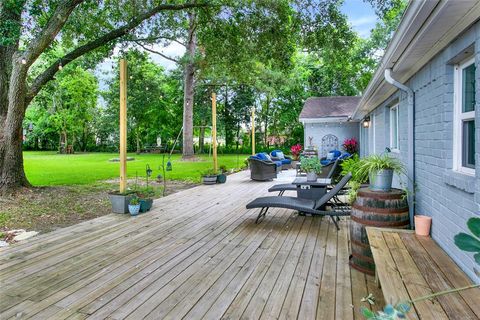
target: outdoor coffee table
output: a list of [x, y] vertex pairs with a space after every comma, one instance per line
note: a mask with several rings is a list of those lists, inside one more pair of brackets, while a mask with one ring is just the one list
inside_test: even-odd
[[315, 181], [307, 181], [307, 177], [298, 177], [291, 183], [297, 186], [297, 197], [307, 199], [313, 200], [317, 200], [327, 193], [326, 192], [327, 186], [331, 184], [331, 179], [318, 179]]

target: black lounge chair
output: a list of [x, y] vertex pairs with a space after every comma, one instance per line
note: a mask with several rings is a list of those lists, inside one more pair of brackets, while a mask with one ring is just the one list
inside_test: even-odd
[[[297, 190], [297, 186], [291, 183], [286, 183], [288, 184], [278, 184], [273, 186], [268, 189], [269, 192], [279, 192], [278, 196], [282, 196], [283, 195], [285, 191], [295, 191]], [[337, 168], [340, 168], [339, 162], [340, 160], [338, 159], [330, 165], [324, 166], [330, 170], [325, 170], [326, 174], [318, 176], [320, 177], [318, 178], [332, 179], [333, 175], [338, 172]], [[322, 173], [324, 172], [322, 169]]]
[[[335, 209], [336, 205], [330, 202], [345, 186], [351, 178], [351, 173], [348, 173], [328, 192], [324, 196], [317, 200], [314, 200], [292, 197], [270, 196], [266, 197], [261, 197], [254, 200], [246, 205], [246, 209], [261, 208], [261, 209], [256, 219], [255, 223], [257, 223], [263, 218], [264, 218], [269, 208], [274, 207], [296, 210], [303, 214], [330, 216], [338, 231], [339, 227], [334, 217], [345, 216], [350, 216], [350, 210], [346, 210], [343, 206], [338, 210]], [[331, 205], [332, 209], [331, 211], [326, 211], [325, 208], [327, 204]]]

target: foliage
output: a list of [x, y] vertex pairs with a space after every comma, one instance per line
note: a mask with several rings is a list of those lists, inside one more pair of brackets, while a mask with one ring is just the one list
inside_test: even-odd
[[371, 174], [375, 174], [382, 170], [393, 170], [396, 174], [401, 174], [405, 173], [405, 167], [402, 162], [398, 159], [391, 156], [387, 154], [373, 154], [369, 156], [362, 159], [359, 166], [360, 175], [363, 176]]
[[292, 155], [293, 159], [294, 160], [298, 160], [301, 153], [303, 149], [302, 145], [300, 144], [296, 144], [292, 146], [291, 145], [290, 151]]
[[400, 303], [394, 306], [388, 303], [384, 308], [383, 311], [379, 311], [375, 313], [364, 306], [361, 310], [362, 314], [366, 319], [377, 320], [391, 320], [404, 319], [406, 314], [411, 308], [410, 303]]
[[302, 157], [301, 160], [301, 168], [306, 172], [314, 172], [318, 174], [322, 173], [322, 167], [320, 161], [317, 157]]
[[218, 172], [213, 169], [207, 169], [209, 170], [205, 170], [201, 172], [201, 176], [204, 177], [210, 177], [217, 176], [218, 174]]
[[133, 206], [139, 205], [140, 201], [138, 196], [137, 195], [133, 195], [130, 200], [129, 203], [131, 205], [135, 205]]
[[469, 252], [474, 252], [474, 258], [476, 263], [480, 265], [480, 218], [472, 217], [467, 222], [467, 226], [470, 231], [472, 235], [464, 233], [463, 232], [458, 234], [454, 237], [454, 241], [457, 247], [464, 251]]
[[348, 191], [347, 196], [349, 203], [353, 203], [356, 199], [357, 193], [360, 188], [362, 184], [368, 182], [368, 172], [361, 170], [362, 162], [358, 154], [354, 154], [353, 156], [349, 158], [342, 161], [341, 165], [342, 169], [341, 173], [343, 176], [351, 172], [352, 177], [349, 183], [349, 187], [350, 187]]
[[357, 153], [358, 149], [358, 143], [356, 139], [354, 138], [347, 139], [349, 138], [345, 139], [342, 145], [343, 149], [348, 153], [353, 154]]

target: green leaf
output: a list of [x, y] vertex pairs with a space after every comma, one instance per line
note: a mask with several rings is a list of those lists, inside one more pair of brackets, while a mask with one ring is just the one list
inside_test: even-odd
[[480, 218], [470, 218], [467, 223], [467, 225], [469, 229], [476, 237], [480, 238]]
[[474, 260], [475, 258], [476, 263], [480, 265], [480, 253], [478, 253], [474, 255]]
[[361, 311], [363, 316], [368, 319], [374, 318], [375, 316], [374, 311], [373, 313], [370, 309], [363, 307], [362, 306]]
[[480, 252], [480, 241], [472, 236], [464, 233], [459, 233], [454, 237], [454, 241], [457, 247], [464, 251], [471, 252]]

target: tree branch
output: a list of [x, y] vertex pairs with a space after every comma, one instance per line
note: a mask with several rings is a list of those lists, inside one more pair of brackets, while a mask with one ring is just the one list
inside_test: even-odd
[[139, 41], [146, 42], [152, 42], [158, 40], [167, 40], [178, 43], [179, 44], [185, 47], [186, 47], [186, 44], [174, 38], [162, 36], [158, 36], [160, 37], [139, 38], [131, 39], [126, 39], [126, 41], [131, 41], [135, 42]]
[[66, 0], [61, 3], [59, 3], [50, 18], [48, 22], [41, 32], [39, 36], [32, 40], [27, 47], [23, 56], [26, 61], [25, 65], [28, 68], [53, 41], [64, 25], [73, 10], [81, 3], [86, 0]]
[[54, 77], [60, 65], [64, 66], [79, 57], [104, 45], [111, 41], [126, 35], [129, 31], [140, 25], [144, 21], [148, 19], [162, 11], [177, 11], [192, 8], [208, 7], [208, 3], [187, 3], [183, 4], [162, 4], [157, 6], [149, 11], [139, 15], [124, 26], [118, 28], [90, 42], [75, 49], [61, 58], [57, 60], [48, 68], [34, 80], [27, 94], [26, 101], [26, 106], [35, 97], [44, 85]]
[[164, 58], [168, 60], [172, 61], [176, 63], [179, 63], [179, 60], [175, 59], [164, 54], [158, 51], [151, 49], [148, 48], [143, 45], [139, 42], [135, 41], [135, 43], [136, 43], [140, 46], [145, 50], [152, 53], [159, 55]]

